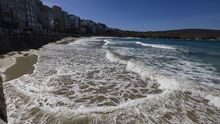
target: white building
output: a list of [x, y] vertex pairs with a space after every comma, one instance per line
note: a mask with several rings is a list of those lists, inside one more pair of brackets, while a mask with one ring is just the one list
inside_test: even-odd
[[78, 32], [80, 27], [80, 18], [78, 16], [72, 15], [68, 15], [67, 19], [67, 23], [66, 28], [68, 31], [74, 32]]
[[26, 23], [27, 27], [33, 30], [36, 30], [37, 26], [37, 20], [36, 11], [36, 7], [35, 0], [26, 0], [26, 12], [27, 22]]

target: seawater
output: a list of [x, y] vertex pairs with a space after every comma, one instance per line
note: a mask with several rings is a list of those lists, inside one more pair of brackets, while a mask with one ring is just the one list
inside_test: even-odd
[[220, 123], [220, 42], [214, 41], [197, 41], [175, 40], [153, 39], [129, 38], [120, 38], [95, 37], [81, 39], [67, 45], [56, 45], [52, 44], [44, 46], [38, 53], [38, 61], [35, 65], [35, 70], [33, 74], [28, 74], [9, 82], [4, 83], [4, 90], [7, 102], [7, 111], [9, 123], [24, 124], [34, 123], [45, 124], [65, 124], [74, 123], [79, 124], [83, 123], [88, 124], [97, 124], [101, 123], [110, 124], [133, 124], [156, 123]]

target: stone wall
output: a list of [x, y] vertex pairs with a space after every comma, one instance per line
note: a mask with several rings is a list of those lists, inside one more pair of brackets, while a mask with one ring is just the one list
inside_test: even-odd
[[61, 39], [69, 35], [64, 34], [52, 33], [36, 33], [26, 32], [24, 33], [0, 33], [0, 54], [2, 54], [13, 51], [19, 51], [29, 49], [35, 49], [39, 48], [44, 45], [50, 42], [53, 42]]

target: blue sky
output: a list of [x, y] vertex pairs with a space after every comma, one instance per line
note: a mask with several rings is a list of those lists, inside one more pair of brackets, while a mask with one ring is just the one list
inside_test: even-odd
[[89, 19], [107, 24], [110, 27], [112, 27], [129, 30], [146, 31], [166, 30], [175, 29], [192, 28], [215, 29], [220, 29], [220, 0], [42, 0], [46, 5], [50, 6], [57, 5], [61, 7], [69, 13], [77, 15], [82, 18]]

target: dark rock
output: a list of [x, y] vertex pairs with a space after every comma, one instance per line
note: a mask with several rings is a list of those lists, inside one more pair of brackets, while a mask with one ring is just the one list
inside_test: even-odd
[[2, 78], [0, 75], [0, 119], [1, 119], [6, 122], [7, 122], [7, 118], [6, 109], [5, 99], [3, 90], [2, 81], [3, 83]]

